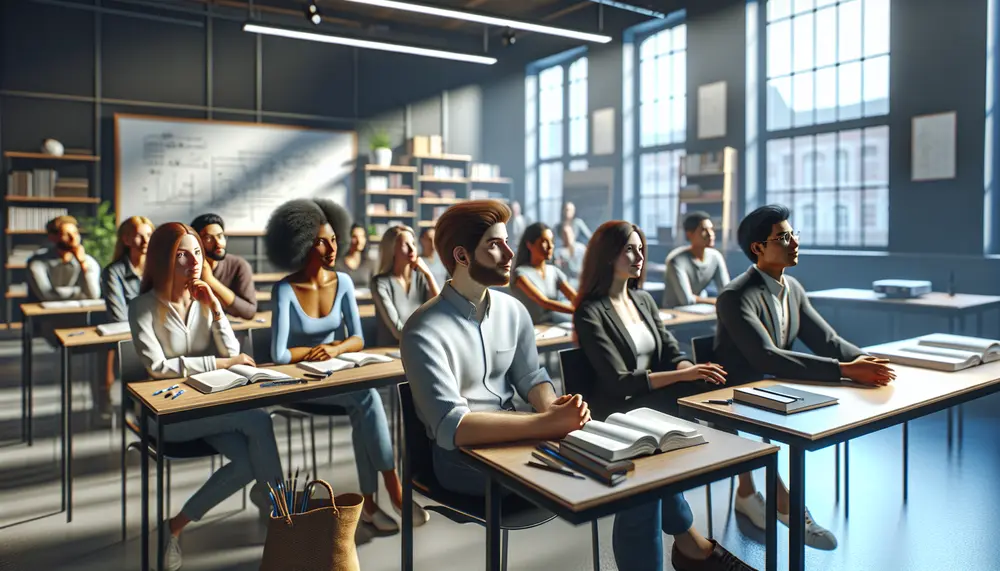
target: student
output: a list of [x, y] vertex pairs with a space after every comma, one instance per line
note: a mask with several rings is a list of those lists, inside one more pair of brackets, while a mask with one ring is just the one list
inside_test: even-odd
[[515, 200], [510, 203], [511, 214], [510, 219], [507, 223], [508, 239], [510, 244], [518, 244], [525, 229], [529, 222], [528, 216], [522, 215], [521, 209], [521, 205], [519, 201]]
[[588, 243], [592, 235], [592, 233], [585, 221], [575, 216], [575, 203], [567, 201], [563, 204], [562, 217], [559, 226], [568, 225], [572, 226], [576, 238], [581, 240], [585, 243]]
[[586, 246], [575, 239], [575, 232], [572, 225], [562, 224], [559, 228], [562, 246], [556, 250], [554, 258], [555, 265], [561, 269], [567, 276], [571, 284], [574, 288], [578, 287], [579, 280], [583, 262], [586, 251]]
[[405, 322], [416, 309], [439, 293], [439, 286], [423, 258], [417, 255], [413, 230], [406, 226], [394, 226], [386, 231], [381, 240], [379, 248], [380, 260], [378, 274], [373, 277], [372, 286], [377, 322], [376, 344], [381, 347], [398, 345]]
[[[289, 272], [288, 276], [275, 284], [273, 290], [272, 337], [272, 359], [279, 364], [326, 360], [347, 352], [361, 351], [364, 346], [359, 312], [353, 283], [348, 274], [335, 271], [338, 249], [347, 247], [351, 217], [344, 208], [326, 199], [297, 199], [285, 203], [274, 211], [267, 225], [265, 236], [266, 253], [272, 264]], [[374, 496], [378, 486], [377, 476], [381, 474], [395, 512], [401, 515], [402, 487], [395, 471], [391, 440], [382, 400], [374, 388], [338, 396], [316, 399], [309, 402], [339, 406], [347, 410], [353, 429], [353, 443], [360, 487], [365, 499], [361, 519], [383, 532], [398, 531], [398, 524], [375, 503]], [[429, 520], [429, 514], [414, 503], [414, 525], [421, 525]]]
[[205, 247], [205, 261], [201, 278], [212, 290], [214, 294], [220, 300], [227, 314], [244, 319], [253, 319], [257, 311], [257, 303], [252, 268], [246, 260], [234, 254], [227, 254], [227, 240], [224, 221], [219, 215], [209, 213], [198, 216], [191, 225], [199, 235]]
[[369, 288], [372, 276], [375, 270], [375, 265], [369, 254], [367, 247], [368, 237], [365, 228], [356, 223], [351, 226], [350, 234], [351, 238], [349, 247], [345, 255], [338, 257], [336, 271], [345, 273], [350, 277], [356, 288]]
[[[508, 283], [513, 253], [506, 243], [506, 223], [511, 212], [499, 201], [471, 201], [450, 207], [437, 221], [437, 248], [452, 277], [439, 295], [416, 311], [406, 324], [400, 350], [418, 414], [432, 440], [432, 463], [437, 479], [448, 491], [480, 497], [485, 493], [486, 477], [467, 461], [457, 447], [532, 440], [560, 439], [590, 421], [589, 407], [579, 394], [557, 397], [546, 370], [540, 367], [531, 320], [524, 307], [506, 294], [489, 288]], [[659, 527], [676, 533], [673, 562], [678, 570], [744, 569], [734, 557], [693, 530], [690, 509], [679, 494], [632, 511], [641, 512], [644, 519], [634, 518], [631, 525], [616, 525], [614, 543], [619, 568], [634, 571], [660, 571], [664, 565]], [[513, 401], [515, 393], [533, 406], [534, 414], [514, 413]], [[482, 336], [483, 343], [470, 348], [465, 340]]]
[[449, 278], [448, 274], [435, 249], [435, 240], [436, 232], [433, 227], [427, 227], [422, 230], [420, 234], [420, 246], [421, 250], [420, 255], [426, 265], [434, 277], [437, 284], [440, 288]]
[[52, 246], [35, 253], [27, 262], [27, 276], [30, 301], [49, 301], [83, 299], [99, 299], [101, 294], [100, 281], [101, 268], [95, 259], [87, 253], [82, 245], [77, 221], [73, 216], [64, 215], [50, 220], [46, 226], [47, 235]]
[[[553, 257], [554, 241], [551, 229], [543, 223], [539, 222], [527, 227], [519, 243], [514, 265], [511, 291], [515, 298], [522, 302], [528, 310], [534, 324], [570, 322], [576, 292], [570, 284], [566, 275], [561, 269], [547, 263]], [[569, 301], [567, 302], [558, 301], [560, 291]]]
[[[220, 302], [208, 285], [202, 280], [203, 250], [198, 234], [191, 227], [175, 222], [162, 225], [151, 236], [148, 251], [148, 263], [144, 271], [140, 294], [129, 306], [129, 319], [136, 351], [151, 377], [159, 379], [177, 378], [240, 364], [255, 365], [251, 357], [240, 353], [238, 343]], [[268, 516], [270, 509], [265, 483], [282, 478], [282, 468], [269, 415], [264, 410], [255, 409], [213, 417], [170, 424], [163, 427], [164, 440], [178, 443], [202, 438], [230, 461], [212, 475], [186, 503], [178, 514], [163, 525], [169, 532], [165, 555], [165, 570], [175, 571], [182, 566], [182, 554], [179, 542], [180, 533], [189, 522], [200, 520], [209, 510], [253, 481], [257, 482], [250, 491], [250, 499], [257, 506], [262, 519]], [[156, 434], [155, 421], [150, 433]]]
[[149, 218], [141, 216], [134, 216], [125, 220], [118, 228], [117, 239], [113, 255], [113, 261], [101, 273], [102, 296], [105, 300], [110, 322], [123, 322], [128, 320], [128, 303], [139, 295], [142, 276], [145, 265], [149, 241], [155, 227]]
[[723, 254], [715, 248], [715, 234], [712, 220], [707, 213], [698, 211], [687, 215], [683, 222], [683, 228], [690, 245], [678, 247], [668, 254], [666, 261], [666, 281], [663, 299], [663, 308], [669, 308], [697, 304], [715, 304], [715, 298], [702, 296], [709, 283], [714, 283], [718, 293], [729, 283], [730, 279]]
[[[812, 307], [804, 290], [797, 280], [785, 274], [785, 270], [798, 264], [798, 232], [794, 231], [788, 221], [790, 213], [785, 206], [769, 205], [757, 209], [746, 216], [737, 228], [738, 240], [741, 248], [753, 264], [746, 273], [734, 279], [720, 294], [717, 301], [718, 322], [714, 347], [715, 358], [730, 372], [729, 384], [738, 384], [771, 376], [789, 379], [834, 382], [847, 378], [870, 386], [883, 386], [896, 377], [886, 360], [864, 355], [860, 349], [839, 336]], [[735, 508], [759, 528], [764, 526], [764, 497], [756, 490], [749, 473], [740, 477]], [[806, 544], [819, 549], [834, 549], [838, 543], [832, 533], [816, 524], [806, 510]], [[779, 519], [787, 525], [788, 495], [784, 485], [779, 485], [778, 507]], [[804, 353], [792, 350], [792, 344], [799, 338], [813, 353]]]

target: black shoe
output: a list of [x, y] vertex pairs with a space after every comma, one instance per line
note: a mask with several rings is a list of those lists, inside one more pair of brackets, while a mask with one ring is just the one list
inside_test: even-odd
[[714, 540], [709, 540], [713, 545], [712, 553], [705, 559], [700, 560], [689, 558], [680, 552], [675, 543], [672, 550], [671, 557], [672, 565], [676, 571], [755, 571], [754, 569], [732, 554]]

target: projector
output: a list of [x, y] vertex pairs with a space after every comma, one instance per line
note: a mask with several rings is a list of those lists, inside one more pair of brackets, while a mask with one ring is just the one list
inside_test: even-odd
[[914, 280], [886, 279], [873, 281], [873, 292], [884, 294], [889, 298], [914, 298], [919, 297], [932, 291], [932, 285], [930, 281], [924, 280]]

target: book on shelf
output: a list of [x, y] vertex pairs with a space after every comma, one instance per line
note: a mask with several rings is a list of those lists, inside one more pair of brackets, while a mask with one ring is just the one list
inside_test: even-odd
[[439, 198], [440, 196], [438, 192], [431, 190], [422, 190], [422, 197], [425, 198]]
[[697, 429], [673, 417], [648, 408], [639, 408], [627, 413], [613, 413], [604, 422], [591, 420], [581, 429], [569, 433], [562, 441], [579, 448], [609, 462], [631, 459], [639, 456], [674, 450], [705, 443], [705, 438]]
[[490, 190], [474, 189], [469, 191], [469, 200], [484, 200], [490, 198]]
[[444, 179], [460, 179], [465, 177], [465, 172], [463, 168], [434, 164], [423, 164], [421, 170], [421, 174], [428, 177]]
[[26, 283], [13, 283], [8, 286], [8, 295], [15, 296], [23, 296], [27, 295], [28, 287]]
[[733, 400], [737, 402], [785, 414], [790, 414], [833, 405], [839, 402], [837, 398], [811, 392], [782, 385], [773, 385], [766, 387], [755, 387], [735, 388], [733, 392]]
[[284, 373], [269, 369], [259, 368], [247, 365], [234, 365], [226, 369], [218, 369], [190, 376], [186, 381], [188, 385], [205, 394], [211, 394], [254, 383], [261, 381], [284, 380], [292, 379], [292, 377]]
[[98, 334], [101, 336], [112, 336], [124, 334], [130, 332], [130, 323], [126, 321], [124, 322], [115, 322], [98, 325], [96, 329]]
[[48, 222], [54, 218], [68, 214], [68, 209], [64, 208], [47, 208], [25, 207], [16, 207], [12, 206], [8, 208], [7, 229], [13, 231], [44, 231]]
[[470, 167], [470, 177], [477, 179], [500, 179], [500, 167], [497, 165], [482, 163], [472, 163]]
[[27, 244], [19, 244], [13, 246], [10, 254], [7, 259], [7, 265], [26, 265], [27, 261], [36, 253], [41, 249], [37, 245]]
[[360, 352], [352, 352], [350, 353], [344, 353], [336, 357], [322, 361], [301, 362], [297, 365], [306, 371], [318, 374], [324, 374], [328, 375], [334, 372], [350, 368], [361, 367], [372, 364], [393, 362], [393, 358], [386, 356], [377, 354]]
[[711, 315], [716, 313], [716, 306], [711, 304], [696, 303], [698, 304], [678, 306], [670, 309], [677, 311], [702, 315]]
[[911, 339], [878, 345], [867, 348], [867, 352], [874, 356], [887, 359], [892, 363], [929, 369], [952, 372], [1000, 360], [1000, 340], [939, 333], [935, 333]]

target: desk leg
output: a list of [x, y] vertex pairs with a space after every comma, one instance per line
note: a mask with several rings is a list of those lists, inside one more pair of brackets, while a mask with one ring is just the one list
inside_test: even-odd
[[789, 491], [790, 498], [789, 511], [789, 571], [804, 571], [805, 537], [805, 453], [803, 449], [791, 445], [789, 450], [790, 464]]
[[908, 499], [908, 422], [904, 422], [902, 428], [902, 484], [903, 502], [906, 503]]
[[840, 498], [840, 491], [841, 477], [840, 468], [841, 464], [840, 460], [841, 450], [841, 446], [839, 443], [835, 445], [835, 502], [839, 504]]
[[119, 418], [121, 447], [120, 454], [121, 484], [121, 524], [122, 542], [126, 542], [127, 536], [127, 477], [126, 464], [127, 460], [126, 455], [126, 412], [129, 400], [127, 394], [125, 380], [119, 380], [121, 393]]
[[844, 473], [843, 477], [844, 481], [844, 516], [846, 520], [849, 516], [849, 441], [844, 441]]
[[165, 529], [163, 529], [164, 519], [164, 461], [162, 445], [163, 441], [163, 427], [162, 422], [157, 422], [156, 455], [156, 479], [157, 545], [157, 561], [156, 570], [164, 570], [164, 558], [165, 554], [164, 535]]
[[765, 560], [765, 571], [777, 571], [777, 529], [778, 525], [777, 514], [777, 481], [778, 477], [777, 460], [778, 454], [774, 454], [765, 466], [766, 474], [766, 488], [765, 492], [766, 502], [766, 518], [765, 545], [766, 549]]
[[22, 325], [22, 356], [21, 361], [22, 389], [22, 436], [29, 446], [33, 446], [33, 407], [32, 354], [33, 320], [29, 317], [24, 317]]
[[402, 524], [402, 562], [401, 571], [413, 571], [413, 561], [414, 557], [413, 550], [412, 501], [412, 473], [409, 455], [404, 449], [401, 454], [402, 472], [402, 503], [403, 507]]
[[148, 500], [149, 488], [149, 460], [147, 452], [149, 444], [148, 431], [148, 417], [144, 407], [140, 414], [140, 445], [141, 467], [141, 567], [141, 571], [149, 571], [149, 504]]
[[491, 477], [488, 482], [486, 492], [486, 530], [487, 534], [486, 557], [486, 571], [501, 571], [502, 567], [501, 542], [501, 486]]
[[61, 364], [62, 406], [63, 415], [61, 420], [63, 433], [62, 432], [63, 444], [62, 450], [63, 460], [63, 481], [64, 499], [68, 522], [72, 522], [73, 497], [72, 499], [73, 487], [72, 478], [73, 474], [72, 459], [73, 455], [72, 442], [73, 435], [72, 414], [72, 394], [70, 364], [70, 349], [62, 346], [60, 350]]

